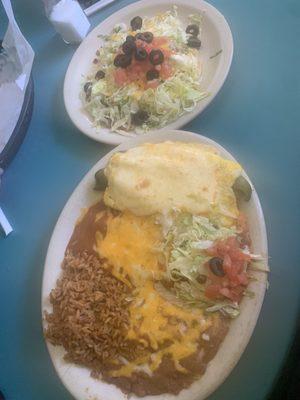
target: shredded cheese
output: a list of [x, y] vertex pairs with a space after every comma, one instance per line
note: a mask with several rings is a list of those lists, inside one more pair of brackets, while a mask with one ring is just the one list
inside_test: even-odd
[[112, 268], [113, 275], [130, 285], [134, 286], [134, 299], [129, 307], [130, 317], [130, 326], [126, 338], [148, 345], [152, 351], [147, 355], [122, 365], [119, 369], [111, 371], [111, 376], [129, 376], [145, 365], [151, 373], [157, 369], [165, 356], [171, 357], [177, 370], [186, 372], [185, 368], [180, 364], [180, 360], [184, 359], [197, 351], [199, 336], [212, 325], [212, 317], [204, 317], [202, 310], [198, 309], [192, 310], [186, 310], [172, 304], [160, 296], [154, 287], [154, 281], [161, 278], [164, 272], [164, 267], [160, 264], [161, 256], [159, 245], [163, 238], [162, 229], [154, 217], [138, 217], [128, 212], [108, 220], [106, 236], [96, 235], [96, 250], [101, 257], [105, 257]]

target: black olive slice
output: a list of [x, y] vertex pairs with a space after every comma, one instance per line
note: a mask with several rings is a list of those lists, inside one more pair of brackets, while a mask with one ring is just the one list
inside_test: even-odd
[[158, 65], [163, 63], [164, 59], [164, 55], [162, 51], [158, 49], [159, 50], [152, 50], [149, 55], [150, 62], [154, 65]]
[[214, 257], [209, 260], [209, 265], [210, 269], [214, 275], [221, 277], [225, 276], [225, 272], [223, 268], [223, 261], [221, 258], [217, 257]]
[[153, 41], [154, 35], [150, 32], [145, 32], [143, 33], [144, 37], [144, 41], [148, 43], [151, 43]]
[[122, 51], [123, 49], [124, 54], [131, 55], [136, 49], [136, 45], [134, 41], [127, 41], [127, 40], [123, 43], [122, 47]]
[[201, 46], [201, 41], [196, 37], [192, 36], [188, 38], [187, 44], [189, 47], [199, 49]]
[[135, 38], [136, 40], [140, 40], [144, 41], [148, 43], [151, 43], [153, 41], [154, 35], [150, 32], [142, 32], [144, 33], [140, 33], [136, 34]]
[[141, 33], [137, 33], [135, 36], [135, 40], [140, 40], [144, 41], [144, 34], [140, 32]]
[[90, 91], [88, 90], [90, 90], [92, 86], [92, 82], [86, 82], [83, 88], [86, 93]]
[[140, 110], [133, 114], [131, 116], [131, 121], [133, 125], [139, 126], [146, 122], [149, 117], [149, 115], [146, 111]]
[[132, 59], [131, 56], [130, 56], [126, 54], [119, 54], [115, 57], [114, 61], [114, 65], [117, 67], [124, 68], [128, 67], [131, 63]]
[[126, 42], [135, 42], [136, 39], [135, 36], [129, 35], [126, 37]]
[[199, 33], [199, 26], [195, 24], [191, 24], [187, 26], [186, 31], [187, 34], [191, 34], [193, 36], [197, 36]]
[[160, 78], [159, 77], [159, 71], [155, 70], [157, 69], [152, 69], [148, 71], [147, 70], [146, 77], [148, 81], [150, 81], [156, 79]]
[[135, 53], [135, 56], [136, 60], [141, 61], [143, 61], [147, 59], [148, 55], [148, 54], [146, 50], [142, 48], [138, 48]]
[[99, 70], [95, 75], [95, 79], [98, 80], [103, 79], [105, 76], [105, 72], [101, 70]]
[[141, 17], [139, 16], [137, 16], [133, 18], [130, 23], [131, 27], [133, 31], [141, 29], [143, 21]]

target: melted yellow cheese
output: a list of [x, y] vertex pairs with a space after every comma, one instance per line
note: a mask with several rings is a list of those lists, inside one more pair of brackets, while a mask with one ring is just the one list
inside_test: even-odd
[[111, 158], [105, 170], [108, 181], [108, 186], [104, 194], [104, 201], [106, 205], [122, 211], [128, 210], [137, 215], [151, 215], [157, 213], [164, 213], [174, 208], [194, 214], [200, 214], [209, 216], [222, 225], [228, 226], [234, 224], [239, 213], [232, 187], [235, 180], [241, 173], [242, 169], [238, 163], [224, 159], [219, 155], [217, 150], [209, 146], [197, 143], [165, 142], [153, 144], [149, 143], [130, 149], [123, 153], [115, 153]]
[[[137, 296], [134, 302], [130, 307], [131, 325], [127, 335], [128, 339], [139, 340], [140, 337], [147, 337], [153, 352], [151, 356], [145, 358], [139, 359], [138, 362], [147, 364], [151, 371], [157, 370], [164, 356], [170, 356], [173, 360], [176, 368], [184, 373], [184, 369], [180, 364], [180, 360], [184, 359], [197, 351], [199, 335], [209, 328], [212, 323], [211, 318], [204, 318], [203, 314], [201, 310], [185, 310], [174, 305], [168, 302], [159, 295], [155, 290], [151, 281], [147, 281], [138, 291]], [[112, 376], [130, 376], [135, 369], [137, 364], [137, 359], [133, 362], [129, 363], [114, 371]], [[170, 340], [172, 343], [165, 347], [161, 348], [162, 345]]]
[[163, 239], [161, 227], [156, 223], [154, 217], [139, 217], [127, 212], [108, 220], [105, 239], [99, 233], [96, 237], [96, 250], [101, 257], [105, 257], [112, 268], [112, 272], [116, 277], [129, 285], [134, 285], [133, 298], [129, 308], [130, 316], [130, 325], [127, 335], [127, 339], [137, 341], [150, 347], [152, 351], [147, 355], [127, 363], [116, 370], [112, 371], [112, 376], [129, 376], [140, 366], [145, 364], [150, 371], [155, 371], [159, 366], [164, 356], [168, 356], [172, 358], [177, 369], [184, 372], [184, 368], [180, 365], [180, 361], [197, 351], [199, 335], [211, 326], [212, 322], [211, 317], [205, 317], [200, 309], [186, 310], [170, 303], [160, 296], [154, 287], [154, 281], [161, 278], [164, 271], [160, 263], [162, 256], [159, 250], [159, 245]]
[[96, 236], [96, 250], [100, 256], [106, 258], [113, 267], [113, 274], [119, 279], [128, 282], [127, 275], [134, 286], [139, 286], [148, 278], [152, 278], [159, 279], [162, 272], [162, 267], [159, 262], [161, 255], [158, 247], [162, 239], [160, 227], [155, 222], [154, 217], [148, 218], [137, 217], [130, 213], [125, 213], [108, 221], [106, 237], [103, 239], [99, 232]]

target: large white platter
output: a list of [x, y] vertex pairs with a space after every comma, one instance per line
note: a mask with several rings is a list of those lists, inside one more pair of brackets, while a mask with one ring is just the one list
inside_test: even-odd
[[[150, 142], [155, 143], [167, 140], [204, 143], [212, 145], [219, 149], [223, 157], [234, 160], [233, 156], [217, 143], [203, 136], [189, 132], [169, 130], [164, 132], [152, 133], [147, 136], [131, 139], [117, 147], [100, 160], [88, 173], [74, 191], [64, 208], [59, 218], [53, 233], [49, 246], [45, 264], [42, 289], [42, 310], [52, 311], [49, 302], [49, 294], [61, 272], [60, 265], [63, 259], [65, 250], [82, 209], [95, 203], [99, 197], [99, 192], [93, 191], [94, 181], [94, 175], [97, 170], [104, 167], [113, 153], [131, 148], [141, 143]], [[218, 387], [230, 373], [240, 358], [252, 334], [258, 318], [265, 293], [267, 276], [263, 273], [257, 273], [258, 281], [250, 283], [250, 289], [256, 294], [254, 299], [244, 298], [241, 305], [241, 315], [231, 323], [230, 329], [215, 358], [209, 363], [206, 373], [188, 389], [183, 390], [178, 396], [168, 395], [146, 397], [145, 400], [197, 400], [204, 399]], [[49, 353], [57, 373], [63, 383], [77, 400], [125, 400], [126, 396], [115, 386], [91, 378], [89, 369], [66, 363], [63, 359], [64, 350], [60, 347], [55, 347], [47, 343]], [[254, 187], [250, 202], [245, 204], [244, 211], [248, 217], [250, 225], [250, 232], [253, 243], [253, 252], [263, 255], [268, 260], [267, 241], [264, 218], [259, 199]], [[135, 395], [131, 399], [138, 399]], [[195, 170], [195, 174], [201, 172]]]
[[[202, 0], [193, 1], [181, 0], [142, 0], [123, 8], [98, 25], [84, 40], [75, 53], [70, 63], [65, 77], [64, 88], [64, 100], [67, 111], [72, 121], [82, 133], [98, 141], [116, 145], [128, 140], [128, 138], [112, 132], [108, 129], [95, 127], [83, 110], [79, 95], [82, 88], [83, 78], [90, 73], [96, 50], [102, 45], [103, 41], [97, 35], [110, 33], [115, 24], [122, 22], [129, 24], [130, 20], [136, 15], [145, 16], [152, 16], [158, 13], [172, 9], [173, 4], [178, 6], [178, 14], [184, 25], [188, 25], [188, 15], [201, 12], [203, 19], [201, 39], [202, 45], [200, 51], [203, 67], [203, 75], [202, 86], [210, 95], [199, 103], [193, 111], [184, 115], [163, 129], [178, 129], [201, 113], [217, 94], [221, 88], [228, 74], [232, 59], [233, 51], [233, 41], [230, 29], [224, 17], [216, 8]], [[223, 52], [213, 58], [209, 58], [221, 50]]]

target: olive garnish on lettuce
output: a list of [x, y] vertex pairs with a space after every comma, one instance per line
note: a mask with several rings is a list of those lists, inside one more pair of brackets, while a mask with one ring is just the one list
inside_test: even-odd
[[136, 49], [136, 45], [134, 41], [130, 40], [126, 40], [123, 44], [122, 47], [122, 51], [123, 49], [124, 54], [130, 55], [134, 53]]
[[160, 78], [159, 77], [159, 71], [155, 70], [157, 69], [152, 69], [148, 71], [147, 70], [146, 77], [148, 81], [150, 81], [156, 79]]
[[147, 121], [149, 117], [149, 115], [146, 111], [142, 110], [140, 110], [135, 113], [131, 115], [131, 120], [132, 124], [137, 125], [135, 126], [139, 126], [141, 125]]
[[131, 63], [132, 59], [130, 55], [126, 54], [119, 54], [115, 57], [114, 61], [114, 65], [117, 67], [123, 68], [127, 68]]
[[126, 42], [135, 42], [136, 39], [135, 36], [129, 35], [126, 37]]
[[187, 34], [191, 34], [193, 36], [198, 36], [199, 32], [199, 26], [196, 24], [191, 24], [187, 26], [186, 31]]
[[133, 18], [130, 23], [131, 27], [133, 31], [138, 30], [142, 28], [143, 21], [141, 17], [139, 16], [137, 16]]
[[200, 39], [196, 38], [198, 37], [192, 36], [188, 39], [187, 44], [189, 47], [199, 49], [201, 47], [201, 43]]
[[147, 51], [145, 49], [141, 48], [137, 48], [135, 54], [135, 59], [138, 61], [143, 61], [147, 59], [148, 55]]
[[150, 61], [153, 65], [157, 65], [162, 64], [164, 60], [164, 56], [163, 52], [159, 49], [155, 49], [157, 50], [152, 50], [149, 55], [149, 59]]
[[95, 79], [97, 80], [104, 79], [105, 77], [105, 72], [102, 70], [98, 70], [96, 74], [95, 75]]
[[153, 41], [154, 35], [150, 32], [142, 32], [137, 34], [136, 34], [135, 38], [136, 40], [140, 40], [145, 42], [147, 43], [151, 43]]
[[223, 268], [223, 260], [219, 257], [214, 257], [210, 259], [208, 264], [210, 269], [213, 274], [219, 277], [223, 277], [225, 276], [225, 272]]
[[84, 92], [87, 93], [90, 89], [91, 91], [92, 83], [93, 82], [86, 82], [84, 86]]

